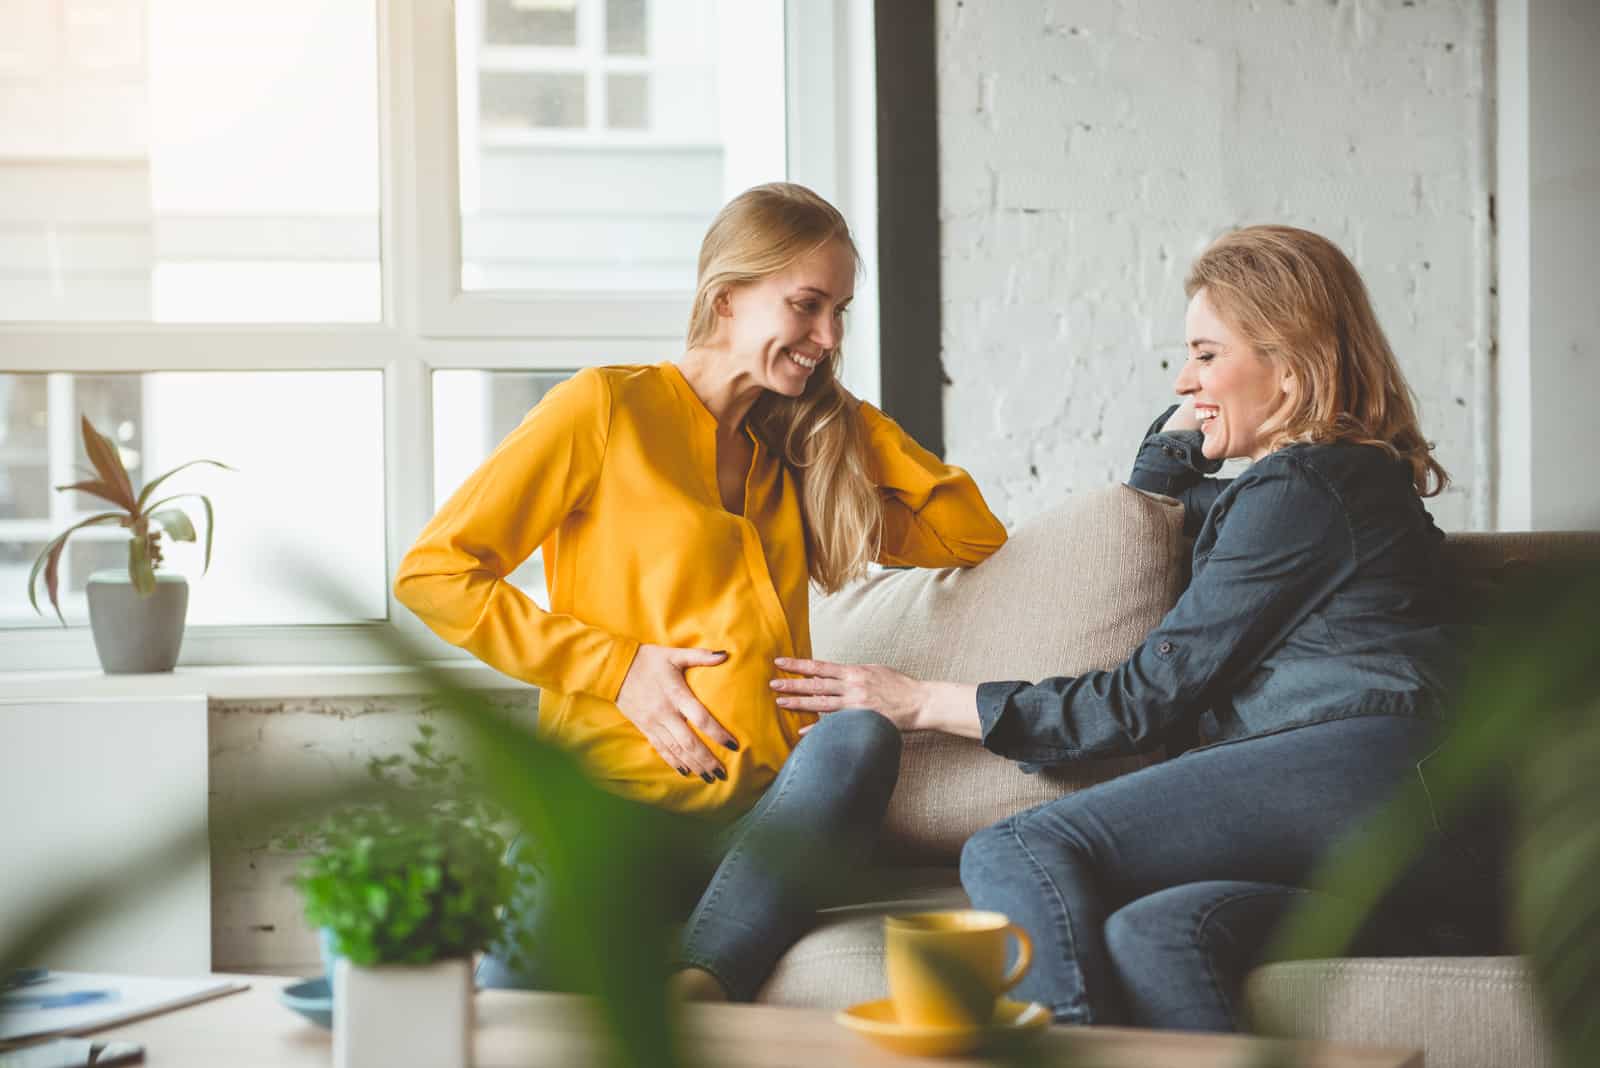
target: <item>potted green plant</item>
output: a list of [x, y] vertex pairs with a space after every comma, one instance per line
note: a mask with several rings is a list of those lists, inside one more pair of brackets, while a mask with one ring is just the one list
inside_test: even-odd
[[117, 507], [78, 521], [47, 544], [33, 566], [28, 583], [29, 601], [40, 614], [36, 586], [41, 573], [50, 603], [65, 627], [59, 601], [59, 563], [71, 534], [85, 527], [118, 524], [129, 531], [129, 559], [127, 571], [113, 570], [95, 572], [86, 584], [93, 638], [103, 669], [109, 674], [172, 671], [182, 643], [189, 587], [183, 576], [158, 570], [162, 562], [160, 534], [178, 541], [195, 542], [197, 535], [193, 521], [175, 502], [187, 497], [197, 497], [205, 511], [204, 571], [209, 569], [214, 531], [213, 505], [207, 496], [187, 492], [156, 498], [156, 491], [168, 478], [193, 465], [206, 464], [232, 471], [227, 465], [213, 460], [192, 460], [148, 482], [137, 492], [115, 444], [83, 417], [81, 429], [85, 451], [92, 465], [94, 477], [55, 488], [62, 492], [83, 491]]
[[335, 1065], [348, 1068], [409, 1063], [465, 1067], [470, 1061], [472, 1022], [472, 956], [496, 940], [517, 876], [504, 860], [506, 840], [499, 830], [503, 817], [473, 786], [461, 757], [438, 750], [433, 725], [423, 722], [409, 756], [372, 757], [367, 772], [385, 789], [378, 800], [338, 808], [305, 834], [280, 838], [279, 847], [310, 850], [294, 882], [302, 894], [307, 922], [320, 929], [332, 966]]

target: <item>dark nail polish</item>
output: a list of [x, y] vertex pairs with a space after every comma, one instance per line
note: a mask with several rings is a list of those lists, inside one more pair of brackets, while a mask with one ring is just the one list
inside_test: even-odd
[[732, 751], [737, 752], [740, 748], [739, 743], [735, 740], [730, 739], [723, 743], [725, 747]]
[[719, 767], [714, 771], [715, 777], [719, 780], [727, 781], [727, 774], [724, 769]]
[[706, 784], [711, 784], [715, 781], [712, 776], [706, 773], [702, 772], [701, 777]]
[[688, 768], [680, 766], [677, 769], [680, 775], [687, 777], [689, 774]]

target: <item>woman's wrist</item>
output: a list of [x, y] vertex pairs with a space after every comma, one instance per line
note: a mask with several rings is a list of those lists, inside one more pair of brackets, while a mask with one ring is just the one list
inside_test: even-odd
[[922, 691], [911, 729], [939, 731], [948, 734], [975, 739], [981, 738], [981, 725], [978, 717], [976, 698], [977, 689], [976, 685], [947, 682], [930, 681], [921, 683]]

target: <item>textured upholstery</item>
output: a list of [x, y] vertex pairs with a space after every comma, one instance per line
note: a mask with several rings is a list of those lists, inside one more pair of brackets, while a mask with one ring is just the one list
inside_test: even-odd
[[1428, 1068], [1544, 1068], [1555, 1065], [1554, 1052], [1540, 1024], [1529, 975], [1520, 957], [1461, 958], [1379, 958], [1289, 962], [1266, 966], [1252, 973], [1247, 998], [1253, 1017], [1279, 1031], [1303, 1037], [1365, 1044], [1424, 1048]]
[[[881, 663], [916, 677], [976, 683], [992, 679], [1031, 679], [1113, 667], [1127, 657], [1176, 600], [1187, 578], [1187, 549], [1181, 533], [1182, 509], [1170, 500], [1117, 486], [1084, 494], [1018, 528], [999, 552], [975, 569], [885, 571], [812, 605], [813, 649], [818, 658], [857, 663]], [[997, 819], [1146, 764], [1151, 758], [1106, 760], [1032, 776], [969, 741], [924, 732], [907, 736], [901, 776], [885, 825], [884, 844], [890, 855], [954, 863], [966, 837]]]

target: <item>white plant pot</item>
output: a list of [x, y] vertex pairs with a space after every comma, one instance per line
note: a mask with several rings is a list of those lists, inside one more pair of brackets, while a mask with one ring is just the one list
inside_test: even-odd
[[473, 986], [470, 960], [446, 960], [427, 965], [382, 965], [363, 968], [341, 957], [334, 965], [334, 1013], [333, 1036], [335, 1068], [395, 1068], [400, 1065], [421, 1068], [469, 1068], [472, 1062], [473, 1012]]

